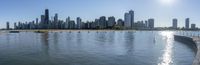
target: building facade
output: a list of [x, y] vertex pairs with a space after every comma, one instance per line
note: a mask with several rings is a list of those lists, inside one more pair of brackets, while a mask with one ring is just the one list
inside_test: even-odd
[[172, 21], [172, 28], [177, 29], [177, 23], [178, 21], [175, 17]]
[[189, 27], [190, 23], [190, 19], [188, 18], [186, 18], [185, 23], [185, 29], [189, 29], [190, 25]]

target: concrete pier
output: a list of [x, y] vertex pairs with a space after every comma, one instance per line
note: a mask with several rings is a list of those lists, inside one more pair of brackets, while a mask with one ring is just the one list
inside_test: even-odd
[[192, 65], [200, 65], [200, 37], [190, 37], [184, 36], [174, 35], [174, 39], [177, 41], [191, 45], [196, 51], [196, 55]]

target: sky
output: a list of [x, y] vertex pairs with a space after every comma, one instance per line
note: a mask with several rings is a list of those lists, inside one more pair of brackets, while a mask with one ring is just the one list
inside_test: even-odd
[[130, 10], [134, 10], [135, 12], [135, 21], [139, 21], [146, 20], [150, 18], [154, 18], [155, 20], [155, 26], [158, 27], [167, 27], [172, 26], [172, 19], [177, 17], [178, 21], [178, 26], [182, 28], [185, 24], [185, 18], [190, 18], [190, 22], [193, 23], [197, 24], [198, 27], [200, 24], [200, 0], [0, 0], [0, 28], [5, 28], [6, 26], [6, 22], [9, 21], [12, 28], [14, 22], [19, 22], [19, 21], [23, 22], [28, 21], [32, 21], [36, 19], [36, 18], [40, 18], [40, 15], [44, 14], [44, 9], [49, 9], [50, 13], [50, 16], [54, 16], [55, 13], [58, 13], [59, 17], [59, 19], [64, 20], [69, 16], [70, 16], [72, 20], [73, 18], [75, 21], [76, 17], [80, 17], [85, 21], [91, 21], [102, 16], [107, 16], [105, 17], [113, 16], [117, 18], [117, 19], [122, 18], [123, 20], [124, 16], [124, 13], [129, 11]]

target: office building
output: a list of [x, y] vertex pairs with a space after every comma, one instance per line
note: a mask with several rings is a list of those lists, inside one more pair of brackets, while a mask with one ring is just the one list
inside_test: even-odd
[[107, 21], [105, 16], [101, 16], [99, 20], [100, 27], [101, 29], [105, 29], [107, 26]]
[[82, 21], [80, 17], [77, 17], [77, 28], [80, 29], [81, 29], [81, 23]]
[[129, 13], [125, 13], [124, 18], [124, 26], [126, 29], [130, 29], [131, 27], [131, 15]]
[[70, 20], [71, 22], [70, 17], [67, 17], [66, 20], [65, 25], [65, 29], [69, 29], [70, 26], [69, 25]]
[[154, 19], [152, 18], [150, 19], [148, 19], [148, 28], [153, 29], [154, 27]]
[[121, 27], [124, 26], [124, 23], [122, 19], [118, 19], [117, 21], [117, 25]]
[[185, 23], [185, 29], [189, 29], [190, 21], [190, 19], [188, 18], [186, 18]]
[[191, 29], [194, 29], [192, 30], [196, 29], [196, 24], [191, 24]]
[[172, 28], [177, 29], [177, 24], [178, 20], [177, 19], [173, 19], [172, 23], [172, 25], [173, 23]]
[[15, 21], [14, 25], [14, 29], [17, 29], [17, 23]]
[[41, 15], [41, 22], [40, 29], [44, 29], [45, 27], [45, 16], [43, 15]]
[[131, 22], [131, 28], [135, 27], [134, 26], [134, 11], [132, 10], [129, 11]]
[[39, 29], [39, 21], [37, 17], [36, 20], [36, 24], [35, 25], [36, 29]]
[[10, 28], [9, 22], [5, 23], [7, 24], [6, 29], [9, 30]]
[[115, 24], [115, 17], [113, 16], [109, 17], [108, 18], [108, 23], [107, 21], [108, 25], [108, 28], [113, 28]]
[[59, 26], [58, 21], [59, 21], [58, 18], [58, 14], [56, 13], [54, 17], [54, 20], [52, 25], [54, 26], [51, 26], [55, 29], [58, 29], [58, 24]]
[[148, 28], [148, 22], [149, 21], [145, 20], [145, 28]]
[[49, 27], [49, 10], [47, 9], [45, 9], [45, 14], [44, 25], [44, 29], [48, 29]]

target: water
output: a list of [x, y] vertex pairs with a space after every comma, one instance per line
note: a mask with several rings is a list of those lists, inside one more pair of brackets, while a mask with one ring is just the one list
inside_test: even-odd
[[193, 60], [195, 56], [195, 51], [188, 46], [183, 44], [184, 43], [177, 42], [173, 40], [173, 34], [177, 34], [176, 32], [166, 31], [160, 31], [156, 32], [148, 31], [100, 31], [81, 31], [80, 34], [77, 30], [72, 32], [60, 32], [38, 33], [31, 32], [11, 33], [0, 33], [0, 65], [191, 65]]

